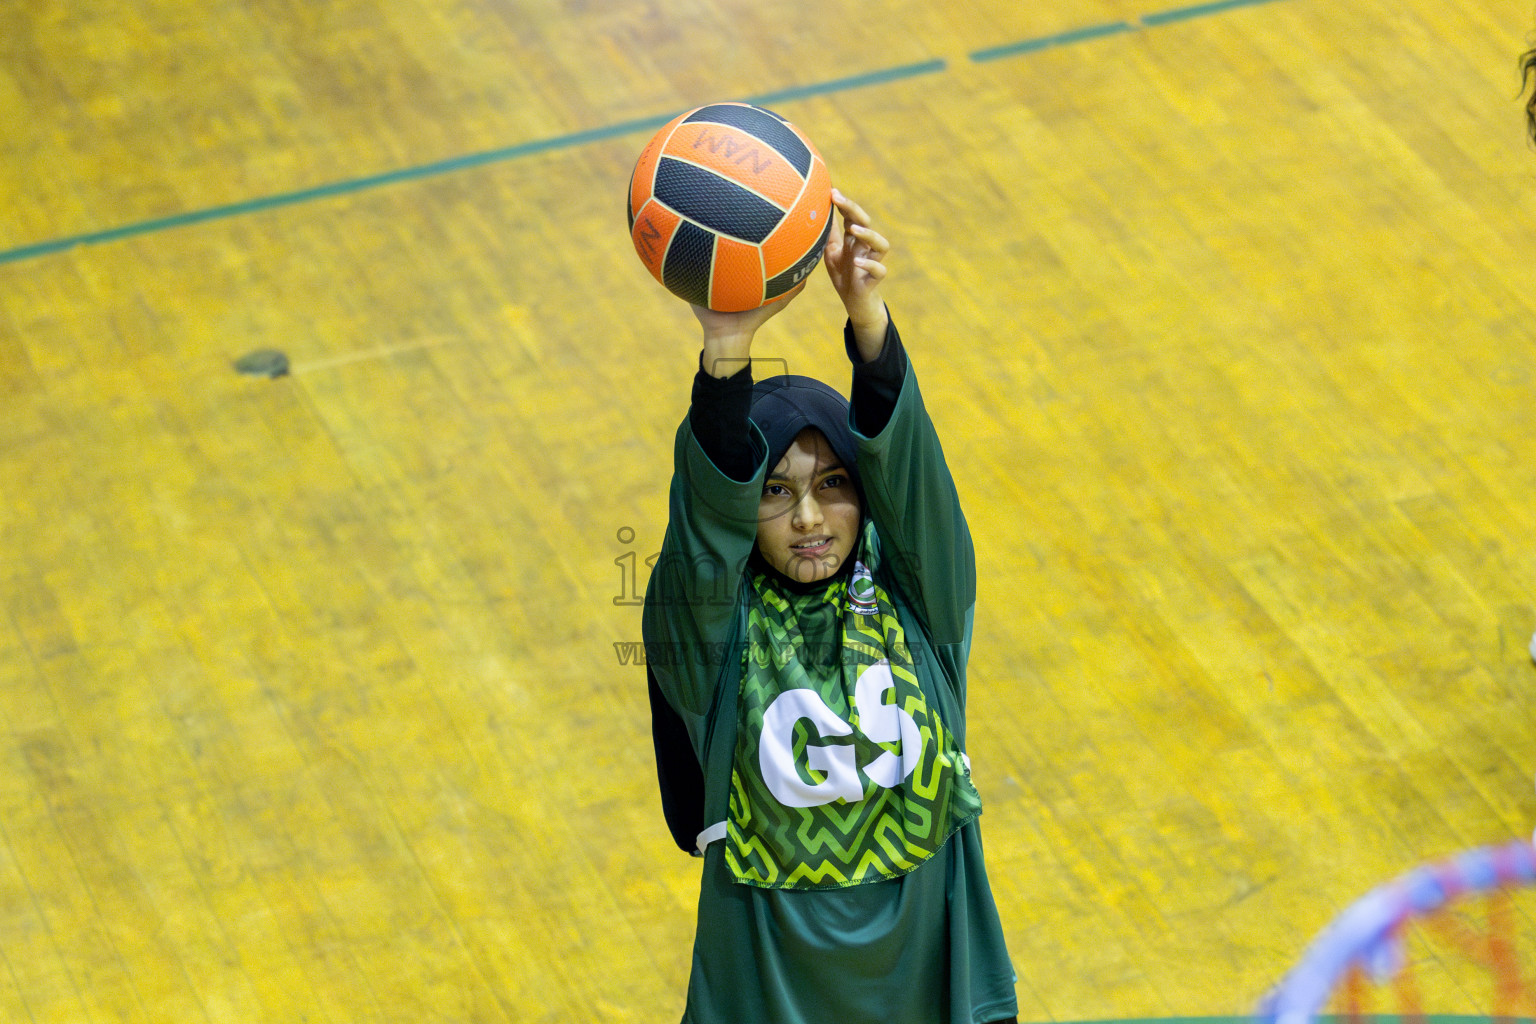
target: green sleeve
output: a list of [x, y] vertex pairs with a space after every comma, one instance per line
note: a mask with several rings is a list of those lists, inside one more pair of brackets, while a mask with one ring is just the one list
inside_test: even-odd
[[[713, 464], [693, 436], [690, 422], [685, 418], [677, 434], [674, 449], [674, 471], [669, 494], [669, 520], [659, 556], [648, 582], [642, 621], [647, 660], [667, 701], [684, 717], [697, 749], [702, 749], [701, 720], [709, 710], [723, 666], [741, 653], [733, 649], [745, 567], [756, 541], [757, 513], [762, 490], [763, 466], [759, 464], [750, 482], [733, 481]], [[751, 429], [759, 452], [766, 448], [754, 424]]]
[[882, 557], [924, 625], [932, 643], [937, 645], [962, 644], [968, 637], [976, 590], [975, 559], [971, 536], [934, 426], [926, 411], [910, 362], [891, 416], [876, 436], [864, 436], [854, 427], [861, 481], [871, 516], [881, 540]]

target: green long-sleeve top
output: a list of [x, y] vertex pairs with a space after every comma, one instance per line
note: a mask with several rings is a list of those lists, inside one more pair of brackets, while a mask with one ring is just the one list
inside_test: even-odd
[[[972, 816], [927, 861], [897, 877], [841, 887], [800, 890], [742, 884], [726, 861], [727, 841], [706, 847], [685, 1024], [984, 1024], [1016, 1014], [1014, 976], [985, 872], [978, 823]], [[648, 661], [667, 702], [681, 715], [704, 773], [708, 822], [728, 820], [733, 771], [751, 771], [751, 760], [736, 757], [740, 735], [743, 658], [752, 604], [763, 600], [748, 580], [766, 464], [761, 434], [750, 425], [754, 463], [749, 479], [735, 479], [714, 465], [685, 419], [676, 437], [667, 534], [648, 589], [643, 623]], [[858, 476], [878, 552], [872, 576], [895, 609], [922, 696], [964, 749], [966, 677], [975, 591], [974, 552], [952, 479], [910, 366], [903, 357], [893, 404], [856, 400], [851, 413]], [[816, 593], [784, 593], [807, 648], [825, 650], [842, 643], [842, 628]], [[902, 344], [893, 326], [887, 336], [887, 358]]]

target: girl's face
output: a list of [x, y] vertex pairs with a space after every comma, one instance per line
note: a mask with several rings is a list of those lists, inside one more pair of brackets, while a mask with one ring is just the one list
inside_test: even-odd
[[850, 476], [819, 429], [808, 427], [798, 434], [780, 462], [769, 470], [760, 502], [756, 544], [767, 562], [784, 576], [800, 582], [812, 582], [833, 576], [851, 555], [857, 540], [861, 517], [860, 501]]

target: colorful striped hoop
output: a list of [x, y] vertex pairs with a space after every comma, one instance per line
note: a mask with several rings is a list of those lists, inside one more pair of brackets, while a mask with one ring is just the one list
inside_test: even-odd
[[[1497, 898], [1511, 889], [1536, 884], [1536, 846], [1524, 840], [1500, 846], [1479, 848], [1413, 870], [1365, 895], [1336, 917], [1314, 940], [1298, 963], [1261, 1002], [1257, 1016], [1264, 1024], [1311, 1024], [1340, 991], [1353, 1005], [1345, 1012], [1355, 1017], [1358, 1004], [1353, 998], [1367, 979], [1380, 984], [1395, 982], [1404, 1017], [1412, 1018], [1424, 1015], [1403, 949], [1404, 929], [1417, 920], [1436, 921], [1437, 912], [1458, 901], [1484, 892]], [[1514, 1018], [1521, 998], [1532, 999], [1521, 978], [1509, 934], [1509, 914], [1491, 911], [1487, 934], [1471, 939], [1440, 922], [1453, 943], [1477, 947], [1470, 952], [1493, 973], [1493, 1017]]]

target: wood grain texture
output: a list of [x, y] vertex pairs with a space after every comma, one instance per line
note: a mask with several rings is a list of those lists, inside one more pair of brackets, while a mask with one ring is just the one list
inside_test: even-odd
[[[965, 501], [981, 561], [969, 727], [994, 887], [1018, 971], [1022, 1020], [1240, 1015], [1352, 897], [1422, 860], [1528, 833], [1536, 821], [1530, 634], [1536, 627], [1536, 417], [1531, 276], [1536, 157], [1524, 140], [1516, 61], [1535, 25], [1510, 6], [1275, 0], [1166, 21], [1135, 0], [869, 4], [344, 2], [161, 3], [13, 7], [0, 44], [0, 702], [0, 1016], [31, 1021], [658, 1021], [681, 1015], [698, 868], [669, 845], [655, 794], [633, 597], [661, 540], [672, 433], [685, 408], [697, 344], [692, 316], [646, 275], [623, 232], [623, 191], [649, 121], [709, 100], [774, 95], [895, 242], [888, 293]], [[821, 278], [760, 339], [763, 366], [845, 382], [836, 298]], [[1476, 1013], [1490, 997], [1456, 968], [1421, 971], [1431, 1011]], [[258, 347], [286, 351], [294, 372], [272, 380], [237, 376], [232, 361]], [[83, 235], [95, 240], [25, 257], [24, 248]], [[1517, 906], [1522, 942], [1536, 933], [1530, 902]], [[972, 54], [1052, 38], [992, 60]]]

